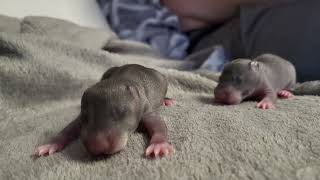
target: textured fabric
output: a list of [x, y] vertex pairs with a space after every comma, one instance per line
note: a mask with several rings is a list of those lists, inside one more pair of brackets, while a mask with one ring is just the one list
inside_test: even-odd
[[165, 57], [175, 59], [183, 59], [186, 55], [186, 50], [189, 44], [189, 40], [179, 29], [178, 21], [177, 17], [168, 11], [165, 7], [161, 6], [159, 0], [97, 0], [112, 29], [118, 34], [120, 38], [125, 39], [134, 40], [146, 43], [157, 50]]
[[[183, 61], [169, 61], [158, 58], [150, 48], [137, 43], [119, 40], [111, 31], [86, 28], [60, 20], [41, 17], [28, 17], [20, 21], [15, 19], [0, 16], [0, 25], [1, 29], [0, 38], [0, 179], [66, 179], [71, 180], [76, 179], [156, 179], [218, 179], [271, 179], [275, 180], [294, 179], [320, 179], [320, 96], [298, 96], [291, 100], [278, 100], [275, 110], [262, 110], [254, 108], [256, 102], [247, 102], [234, 106], [221, 106], [212, 103], [214, 89], [218, 75], [211, 73], [198, 73], [180, 71], [175, 69], [185, 69]], [[176, 104], [171, 107], [163, 107], [160, 113], [168, 127], [170, 140], [176, 151], [173, 156], [155, 160], [146, 159], [143, 154], [148, 142], [146, 134], [135, 133], [130, 136], [127, 147], [123, 151], [109, 157], [94, 158], [89, 156], [80, 142], [76, 141], [61, 152], [50, 156], [36, 159], [30, 157], [36, 146], [46, 142], [77, 116], [79, 112], [81, 95], [85, 89], [99, 80], [103, 73], [110, 67], [122, 65], [128, 63], [136, 63], [155, 68], [167, 76], [169, 81], [168, 97], [176, 99]], [[320, 90], [316, 85], [318, 94]]]

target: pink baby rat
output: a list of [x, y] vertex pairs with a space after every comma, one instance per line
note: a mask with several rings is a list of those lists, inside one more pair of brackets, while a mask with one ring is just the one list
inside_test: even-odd
[[215, 101], [219, 103], [231, 105], [238, 104], [244, 100], [251, 99], [255, 99], [259, 101], [257, 105], [258, 108], [264, 109], [275, 108], [274, 104], [277, 98], [277, 97], [284, 98], [290, 98], [294, 96], [290, 91], [294, 90], [296, 82], [296, 71], [294, 66], [288, 61], [278, 56], [270, 54], [264, 54], [252, 60], [246, 59], [238, 59], [229, 63], [225, 66], [219, 79], [218, 86], [214, 89]]
[[168, 155], [174, 152], [174, 148], [168, 141], [168, 134], [166, 125], [159, 115], [159, 109], [162, 104], [168, 105], [172, 105], [173, 101], [165, 97], [168, 85], [167, 80], [159, 71], [136, 64], [131, 64], [118, 67], [113, 67], [104, 73], [100, 81], [85, 91], [82, 97], [81, 104], [81, 111], [78, 117], [68, 125], [55, 137], [47, 144], [36, 147], [35, 155], [40, 156], [51, 154], [60, 151], [66, 146], [79, 137], [87, 150], [94, 155], [109, 154], [113, 154], [122, 150], [126, 146], [129, 134], [135, 131], [140, 125], [144, 127], [151, 138], [149, 145], [145, 151], [145, 155], [155, 157]]

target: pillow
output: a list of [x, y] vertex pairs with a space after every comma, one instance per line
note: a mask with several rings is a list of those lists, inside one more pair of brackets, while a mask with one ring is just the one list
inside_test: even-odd
[[34, 0], [22, 1], [20, 0], [1, 0], [0, 12], [4, 15], [21, 18], [31, 15], [38, 16], [45, 16], [63, 19], [68, 20], [83, 26], [102, 28], [108, 27], [106, 22], [95, 0]]

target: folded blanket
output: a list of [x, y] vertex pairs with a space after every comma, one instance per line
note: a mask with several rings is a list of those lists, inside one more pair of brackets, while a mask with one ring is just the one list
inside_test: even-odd
[[[212, 103], [214, 89], [218, 76], [210, 72], [184, 72], [176, 69], [186, 69], [185, 61], [168, 61], [160, 58], [150, 47], [134, 42], [121, 40], [110, 30], [100, 30], [83, 27], [61, 20], [42, 17], [27, 17], [21, 20], [0, 15], [0, 168], [0, 179], [138, 179], [274, 179], [320, 179], [320, 96], [298, 96], [291, 100], [278, 100], [276, 109], [266, 111], [254, 108], [256, 102], [247, 102], [234, 106], [221, 106]], [[169, 81], [168, 97], [176, 99], [176, 105], [162, 108], [160, 113], [169, 128], [169, 139], [177, 151], [173, 156], [155, 160], [145, 159], [143, 154], [147, 144], [147, 137], [140, 133], [135, 133], [130, 136], [126, 149], [117, 154], [107, 157], [94, 158], [89, 156], [80, 142], [76, 141], [61, 152], [50, 156], [36, 159], [30, 157], [36, 146], [46, 142], [79, 114], [81, 95], [85, 89], [99, 80], [103, 72], [110, 68], [128, 63], [136, 63], [155, 68], [167, 76]]]

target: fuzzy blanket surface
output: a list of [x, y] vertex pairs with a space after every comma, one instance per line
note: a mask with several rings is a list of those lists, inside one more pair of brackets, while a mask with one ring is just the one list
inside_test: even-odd
[[[86, 28], [61, 20], [43, 17], [27, 17], [21, 20], [0, 15], [0, 179], [75, 179], [185, 179], [274, 179], [320, 179], [320, 96], [297, 96], [290, 100], [279, 100], [274, 110], [261, 110], [255, 108], [255, 102], [247, 102], [233, 106], [223, 106], [212, 104], [213, 90], [216, 85], [217, 74], [180, 71], [188, 66], [180, 61], [171, 61], [160, 59], [153, 50], [142, 44], [119, 40], [112, 31]], [[117, 154], [103, 158], [90, 157], [80, 142], [76, 141], [59, 153], [35, 159], [31, 156], [36, 146], [46, 142], [77, 116], [80, 106], [80, 99], [85, 89], [98, 81], [103, 73], [110, 67], [128, 63], [136, 63], [155, 68], [169, 77], [169, 96], [177, 101], [173, 107], [162, 107], [161, 114], [169, 128], [169, 138], [176, 151], [172, 156], [154, 160], [146, 159], [143, 155], [148, 142], [145, 134], [135, 133], [130, 136], [126, 149]]]

